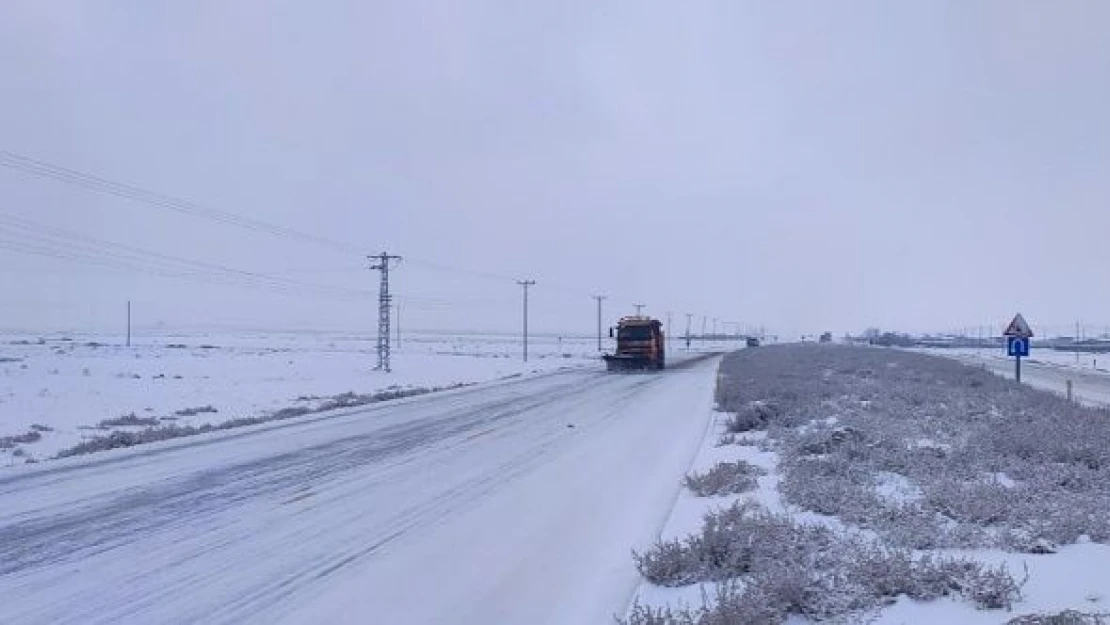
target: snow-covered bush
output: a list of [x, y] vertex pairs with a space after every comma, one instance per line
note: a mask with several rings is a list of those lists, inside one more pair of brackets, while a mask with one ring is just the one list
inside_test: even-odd
[[152, 417], [140, 417], [133, 413], [129, 413], [118, 417], [101, 420], [96, 427], [103, 429], [107, 429], [113, 427], [138, 426], [153, 426], [159, 423], [158, 418]]
[[737, 409], [725, 422], [726, 432], [731, 433], [743, 433], [755, 430], [765, 429], [771, 420], [781, 415], [780, 410], [776, 404], [764, 402], [751, 402]]
[[755, 489], [757, 482], [757, 477], [765, 473], [762, 469], [742, 460], [735, 462], [720, 462], [704, 473], [692, 473], [687, 475], [685, 481], [687, 487], [695, 494], [702, 497], [716, 496], [742, 493]]
[[706, 515], [701, 531], [682, 540], [665, 542], [635, 558], [643, 576], [655, 584], [677, 586], [703, 582], [720, 582], [716, 599], [697, 609], [633, 609], [629, 621], [633, 625], [656, 623], [779, 623], [792, 614], [821, 619], [844, 617], [879, 607], [896, 596], [903, 595], [922, 601], [950, 595], [961, 595], [985, 609], [1007, 608], [1020, 597], [1020, 585], [1003, 569], [991, 569], [969, 559], [914, 556], [909, 550], [891, 547], [851, 534], [837, 533], [823, 525], [801, 524], [746, 501]]
[[733, 433], [726, 433], [721, 435], [718, 439], [716, 446], [721, 447], [733, 445], [742, 446], [760, 446], [765, 439], [740, 435]]

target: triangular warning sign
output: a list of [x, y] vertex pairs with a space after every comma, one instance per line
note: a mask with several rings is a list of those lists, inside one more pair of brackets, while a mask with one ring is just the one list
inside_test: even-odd
[[1029, 325], [1021, 314], [1018, 313], [1003, 333], [1004, 336], [1009, 336], [1025, 338], [1029, 338], [1035, 336]]

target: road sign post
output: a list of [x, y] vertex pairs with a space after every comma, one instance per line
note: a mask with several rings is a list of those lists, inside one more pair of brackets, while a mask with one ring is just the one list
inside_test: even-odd
[[1010, 323], [1003, 334], [1007, 339], [1007, 351], [1008, 355], [1015, 358], [1015, 378], [1017, 382], [1021, 383], [1021, 359], [1030, 355], [1030, 339], [1035, 335], [1024, 318], [1019, 312]]
[[1021, 382], [1021, 358], [1029, 356], [1029, 339], [1024, 337], [1010, 336], [1007, 341], [1007, 351], [1008, 355], [1015, 358], [1015, 376], [1017, 381]]

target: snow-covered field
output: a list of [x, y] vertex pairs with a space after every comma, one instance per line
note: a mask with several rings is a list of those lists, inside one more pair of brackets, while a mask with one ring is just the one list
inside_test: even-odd
[[[810, 623], [829, 617], [888, 625], [927, 623], [993, 624], [1096, 623], [1090, 615], [1110, 613], [1110, 529], [1105, 488], [1105, 441], [1090, 440], [1110, 431], [1103, 414], [1069, 404], [968, 368], [891, 350], [830, 351], [817, 347], [784, 355], [763, 349], [725, 359], [723, 403], [743, 414], [713, 412], [713, 435], [707, 438], [693, 466], [696, 475], [737, 462], [755, 477], [728, 494], [704, 497], [685, 489], [648, 560], [637, 561], [642, 573], [657, 582], [642, 581], [628, 615], [635, 625], [685, 625], [708, 622]], [[990, 421], [1017, 419], [1011, 412], [1024, 403], [1036, 417], [1021, 417], [1029, 425], [999, 428]], [[1071, 620], [1034, 620], [1059, 613], [1075, 610]], [[1081, 473], [1094, 483], [1075, 484]], [[1023, 400], [1012, 402], [1015, 387]]]
[[598, 366], [595, 338], [531, 337], [528, 363], [522, 362], [519, 336], [407, 336], [393, 349], [391, 374], [376, 370], [375, 338], [339, 334], [275, 333], [195, 333], [137, 337], [130, 348], [120, 344], [119, 339], [92, 335], [0, 335], [0, 467], [46, 459], [84, 440], [116, 431], [136, 431], [155, 425], [197, 425], [263, 416], [287, 408], [314, 408], [342, 393], [370, 394], [390, 389], [438, 388], [573, 367]]

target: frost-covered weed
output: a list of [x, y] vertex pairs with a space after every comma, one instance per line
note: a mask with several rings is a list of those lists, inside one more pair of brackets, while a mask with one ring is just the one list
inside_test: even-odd
[[765, 439], [761, 438], [740, 435], [733, 433], [726, 433], [721, 435], [718, 439], [716, 446], [721, 447], [733, 445], [742, 446], [753, 446], [758, 447], [762, 445]]
[[41, 432], [35, 428], [25, 433], [17, 435], [0, 437], [0, 450], [15, 448], [18, 444], [26, 444], [38, 442], [42, 437]]
[[180, 416], [194, 416], [206, 413], [218, 413], [217, 409], [210, 405], [203, 406], [183, 409], [175, 411], [173, 415]]
[[757, 477], [765, 473], [763, 469], [741, 460], [736, 462], [720, 462], [704, 473], [692, 473], [686, 476], [685, 482], [687, 487], [696, 495], [703, 497], [737, 494], [754, 490], [757, 484]]
[[159, 419], [154, 417], [140, 417], [132, 413], [117, 417], [102, 420], [98, 423], [97, 427], [101, 429], [105, 429], [113, 427], [138, 426], [153, 426], [159, 424]]

